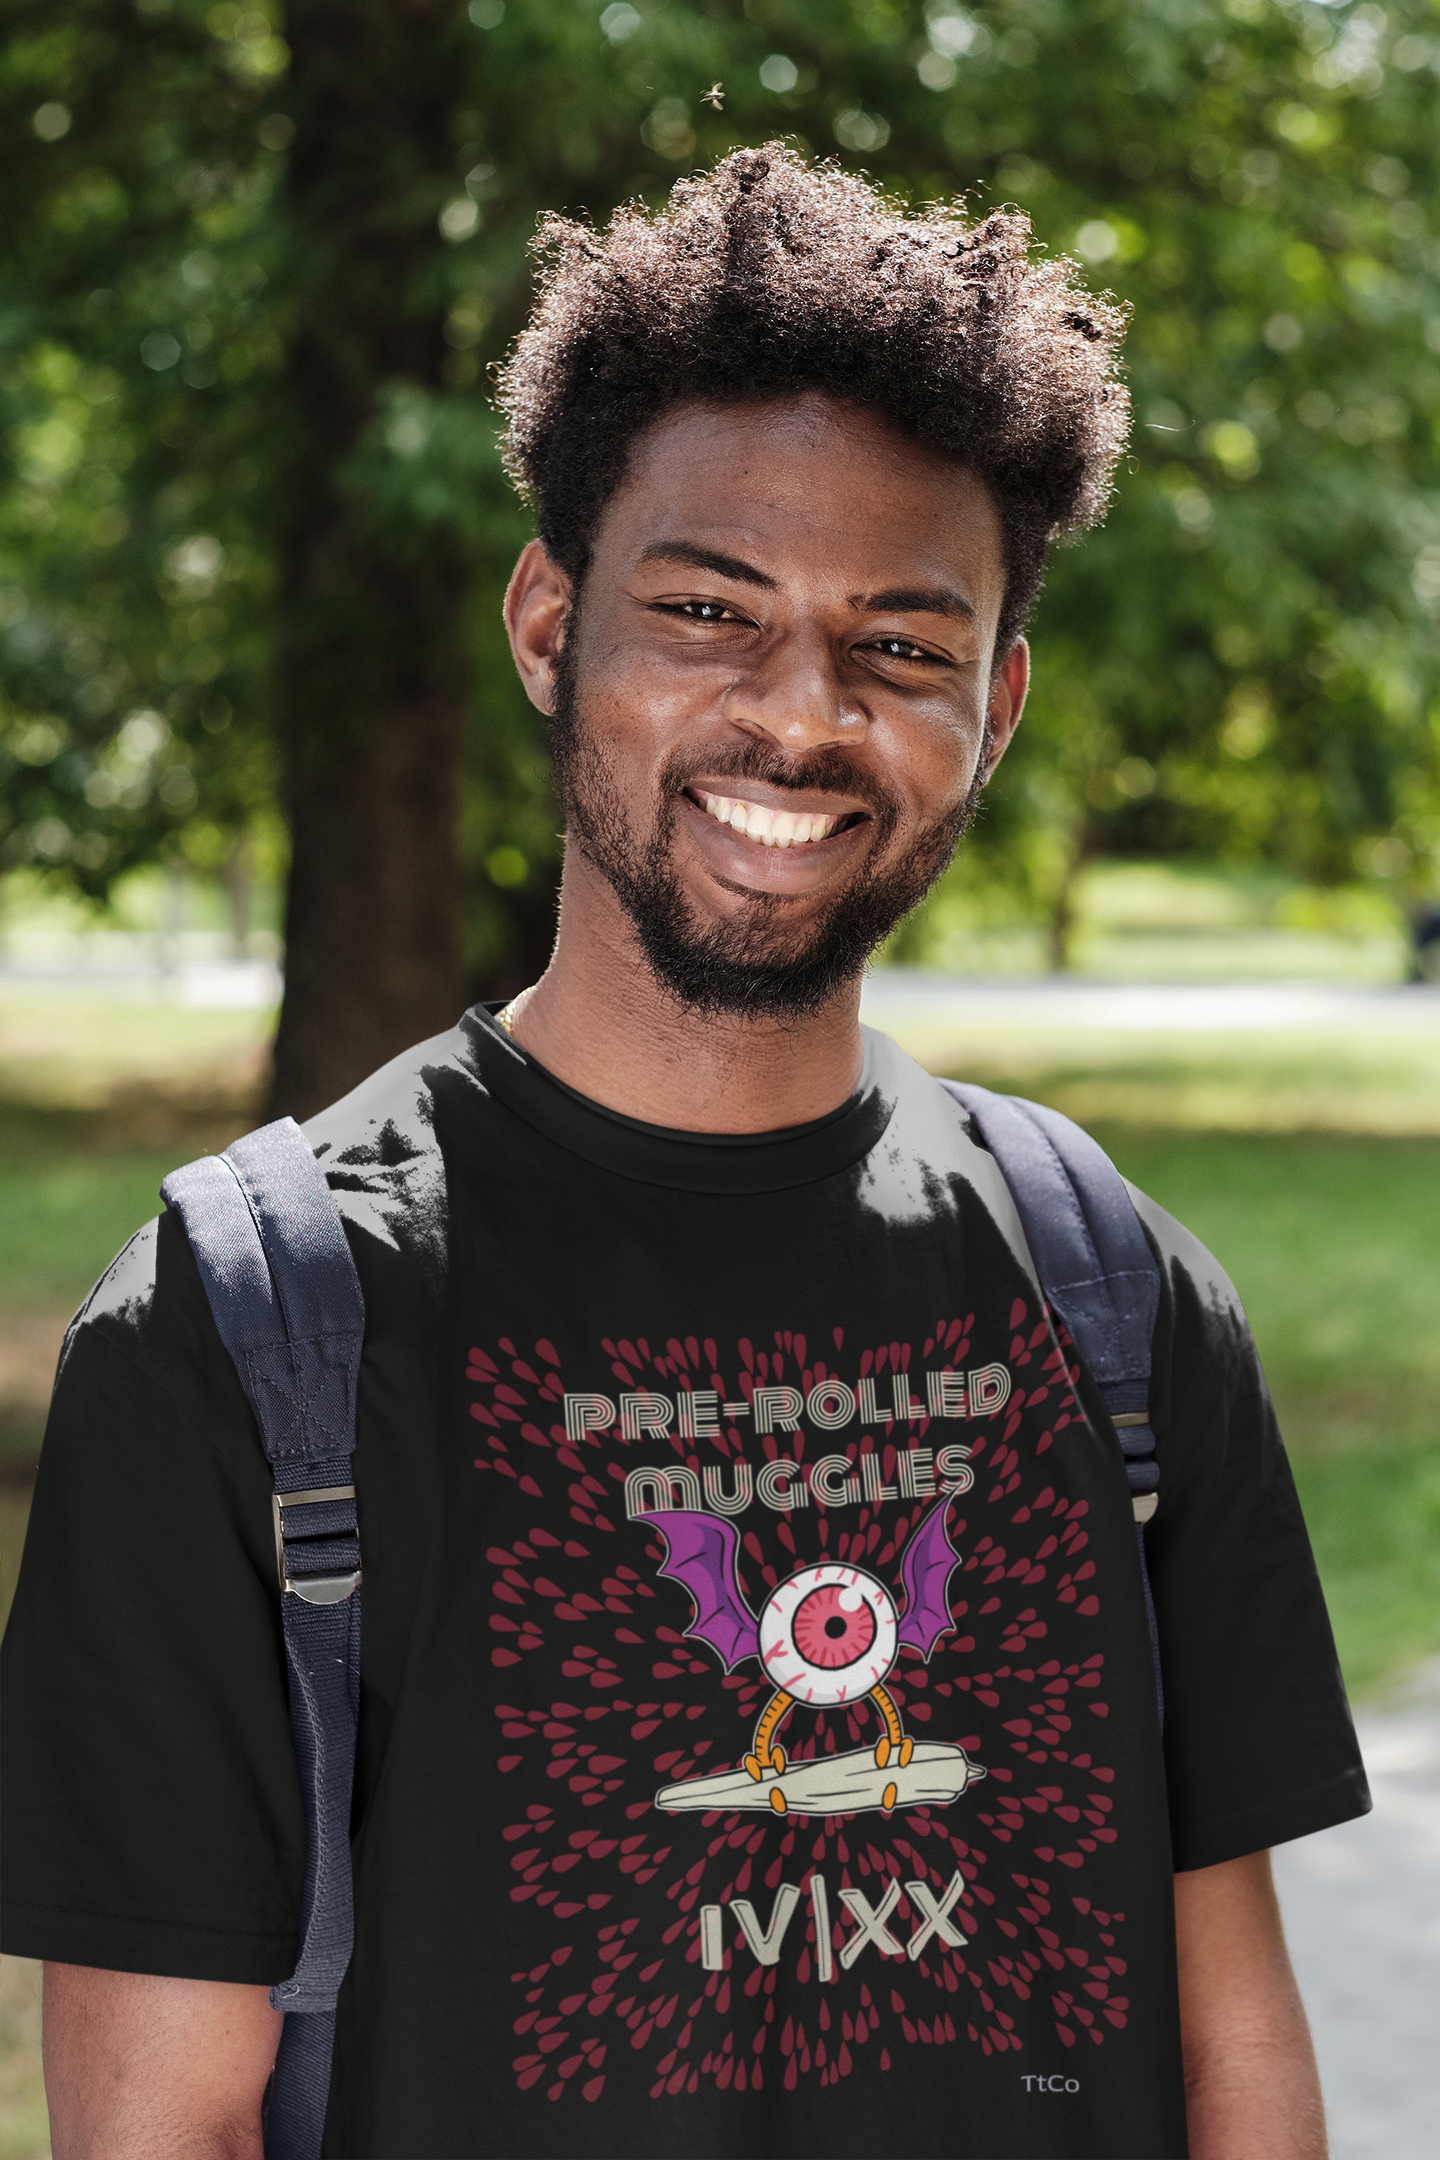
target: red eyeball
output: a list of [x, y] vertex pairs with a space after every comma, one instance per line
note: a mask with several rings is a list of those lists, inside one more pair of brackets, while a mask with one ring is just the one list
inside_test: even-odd
[[863, 1570], [834, 1562], [799, 1570], [776, 1588], [760, 1614], [761, 1663], [772, 1684], [817, 1707], [837, 1706], [864, 1696], [883, 1679], [895, 1661], [898, 1647], [898, 1618], [893, 1598], [883, 1584]]
[[869, 1649], [876, 1636], [876, 1617], [857, 1587], [846, 1590], [836, 1583], [813, 1590], [796, 1609], [791, 1625], [794, 1645], [806, 1662], [825, 1670], [839, 1669], [854, 1663]]

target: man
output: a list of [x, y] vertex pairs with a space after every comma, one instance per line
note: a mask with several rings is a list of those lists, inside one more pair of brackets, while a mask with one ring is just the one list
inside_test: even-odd
[[[364, 1571], [364, 1681], [355, 1803], [356, 1946], [339, 2013], [325, 2150], [342, 2155], [1198, 2155], [1200, 2160], [1317, 2160], [1325, 2141], [1315, 2068], [1277, 1917], [1265, 1850], [1369, 1804], [1304, 1530], [1243, 1315], [1219, 1268], [1161, 1209], [1135, 1198], [1164, 1277], [1150, 1401], [1163, 1478], [1150, 1546], [1167, 1704], [1162, 1744], [1128, 1490], [1114, 1428], [1045, 1313], [1008, 1191], [965, 1112], [857, 1015], [864, 959], [943, 869], [1022, 713], [1029, 661], [1021, 633], [1051, 538], [1098, 516], [1125, 430], [1115, 315], [1075, 290], [1067, 264], [1030, 261], [1018, 216], [899, 218], [865, 186], [771, 146], [682, 184], [663, 214], [622, 213], [604, 236], [554, 224], [546, 288], [504, 380], [511, 463], [539, 518], [506, 600], [516, 667], [552, 727], [567, 842], [558, 945], [539, 984], [397, 1061], [307, 1128], [345, 1219], [368, 1313], [356, 1461]], [[47, 1960], [47, 2062], [57, 2160], [259, 2153], [261, 2102], [278, 2035], [265, 1988], [292, 1971], [304, 1838], [287, 1720], [265, 1460], [176, 1217], [128, 1246], [80, 1316], [64, 1355], [12, 1636], [9, 1946]], [[908, 1629], [903, 1555], [922, 1533], [943, 1559], [939, 1609]], [[699, 1524], [729, 1571], [686, 1563], [679, 1523]]]

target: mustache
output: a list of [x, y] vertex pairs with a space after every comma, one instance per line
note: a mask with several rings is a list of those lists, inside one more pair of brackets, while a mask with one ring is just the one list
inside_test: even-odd
[[798, 756], [789, 756], [781, 750], [749, 739], [706, 750], [688, 747], [673, 754], [660, 773], [662, 794], [672, 803], [702, 774], [708, 780], [753, 781], [796, 792], [823, 792], [847, 795], [864, 805], [886, 834], [900, 815], [900, 805], [871, 772], [862, 767], [842, 746], [832, 745]]
[[[603, 738], [585, 726], [569, 641], [562, 649], [551, 728], [556, 783], [568, 836], [609, 883], [629, 916], [646, 961], [658, 982], [684, 1007], [697, 1013], [793, 1023], [820, 1011], [862, 971], [869, 955], [919, 901], [950, 860], [978, 805], [993, 740], [987, 724], [973, 779], [964, 799], [919, 826], [894, 862], [887, 860], [905, 805], [841, 743], [791, 756], [774, 743], [733, 735], [721, 744], [679, 744], [662, 765], [649, 795], [649, 830], [639, 801], [627, 797]], [[702, 776], [740, 793], [747, 780], [782, 790], [832, 792], [866, 808], [876, 827], [859, 872], [810, 929], [797, 935], [787, 929], [778, 895], [754, 894], [745, 916], [729, 924], [696, 919], [670, 859], [680, 804], [689, 785]]]

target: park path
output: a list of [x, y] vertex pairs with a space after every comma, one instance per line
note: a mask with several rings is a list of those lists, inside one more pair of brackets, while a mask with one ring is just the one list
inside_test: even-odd
[[981, 1028], [1086, 1028], [1123, 1033], [1296, 1032], [1340, 1033], [1358, 1027], [1388, 1035], [1440, 1034], [1440, 985], [1380, 985], [1332, 981], [1198, 981], [1187, 983], [1109, 982], [1069, 976], [1014, 980], [950, 976], [898, 968], [871, 972], [864, 985], [863, 1017], [880, 1029], [902, 1029], [906, 1023], [953, 1021]]
[[1440, 2107], [1434, 2080], [1436, 2026], [1440, 2013], [1440, 1659], [1431, 1660], [1389, 1708], [1360, 1713], [1357, 1723], [1375, 1802], [1372, 1815], [1276, 1850], [1275, 1869], [1291, 1950], [1315, 2037], [1330, 2124], [1333, 2160], [1436, 2160], [1440, 2153]]

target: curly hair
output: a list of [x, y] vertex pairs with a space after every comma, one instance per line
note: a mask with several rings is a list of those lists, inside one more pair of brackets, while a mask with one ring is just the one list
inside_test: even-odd
[[1029, 219], [1007, 208], [970, 224], [956, 205], [936, 202], [911, 215], [890, 204], [869, 181], [775, 143], [734, 152], [708, 171], [678, 182], [663, 210], [625, 205], [602, 231], [551, 215], [534, 239], [540, 291], [530, 321], [498, 375], [506, 469], [535, 510], [542, 544], [580, 590], [600, 515], [625, 476], [631, 444], [669, 408], [685, 400], [730, 403], [816, 391], [879, 409], [898, 427], [976, 474], [988, 487], [1000, 513], [1007, 580], [996, 645], [997, 662], [1019, 635], [1040, 588], [1048, 546], [1059, 535], [1088, 527], [1102, 516], [1128, 427], [1129, 399], [1116, 371], [1126, 312], [1087, 294], [1066, 259], [1032, 259]]

